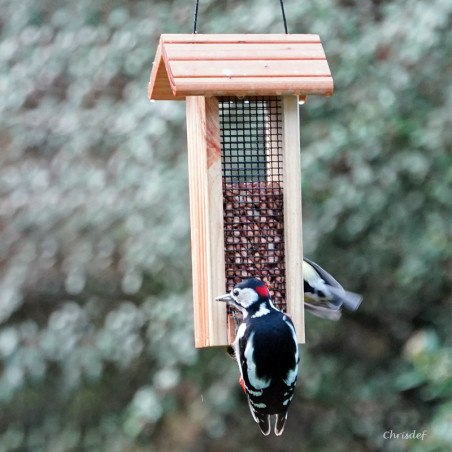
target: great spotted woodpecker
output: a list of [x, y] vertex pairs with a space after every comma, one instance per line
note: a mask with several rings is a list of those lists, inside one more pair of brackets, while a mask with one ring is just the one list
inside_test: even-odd
[[270, 299], [270, 294], [265, 284], [258, 279], [247, 279], [233, 288], [230, 293], [216, 298], [217, 301], [226, 301], [243, 313], [243, 322], [238, 329], [230, 354], [234, 356], [238, 363], [241, 375], [242, 385], [247, 395], [251, 413], [264, 435], [269, 435], [271, 428], [271, 415], [277, 415], [273, 433], [279, 436], [283, 433], [289, 406], [292, 400], [297, 379], [299, 358], [296, 333], [291, 319], [281, 311], [275, 308]]
[[304, 302], [306, 310], [316, 316], [333, 320], [338, 320], [341, 316], [341, 312], [342, 306], [349, 311], [355, 311], [360, 305], [363, 297], [359, 294], [347, 291], [327, 272], [316, 263], [304, 257], [303, 264], [304, 294]]

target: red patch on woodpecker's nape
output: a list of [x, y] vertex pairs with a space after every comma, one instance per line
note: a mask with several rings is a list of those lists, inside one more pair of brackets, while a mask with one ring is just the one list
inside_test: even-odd
[[269, 297], [269, 292], [266, 286], [264, 285], [260, 286], [255, 288], [257, 289], [255, 289], [258, 294], [263, 297]]
[[243, 376], [240, 376], [239, 381], [240, 384], [246, 395], [246, 390], [244, 381], [242, 377]]

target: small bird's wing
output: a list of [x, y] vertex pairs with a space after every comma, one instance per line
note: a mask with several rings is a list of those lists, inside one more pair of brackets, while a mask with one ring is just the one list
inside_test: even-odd
[[325, 270], [317, 264], [309, 259], [305, 257], [303, 259], [315, 269], [326, 283], [331, 286], [339, 289], [343, 289], [343, 287]]
[[339, 310], [332, 309], [328, 307], [318, 305], [305, 302], [304, 305], [307, 311], [309, 311], [311, 314], [321, 318], [330, 319], [328, 320], [338, 321], [341, 317], [341, 311]]

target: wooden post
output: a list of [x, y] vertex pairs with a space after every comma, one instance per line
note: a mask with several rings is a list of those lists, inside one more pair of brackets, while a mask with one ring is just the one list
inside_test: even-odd
[[228, 344], [226, 325], [226, 304], [215, 301], [215, 297], [225, 293], [224, 235], [223, 230], [223, 206], [218, 102], [216, 97], [187, 96], [186, 100], [190, 209], [194, 319], [195, 329], [195, 347], [202, 347]]
[[298, 96], [285, 95], [283, 99], [283, 164], [285, 248], [286, 272], [286, 296], [287, 312], [293, 321], [299, 343], [305, 343], [304, 318], [304, 300], [302, 266], [303, 255], [302, 232], [301, 166], [300, 159], [299, 116], [298, 109]]

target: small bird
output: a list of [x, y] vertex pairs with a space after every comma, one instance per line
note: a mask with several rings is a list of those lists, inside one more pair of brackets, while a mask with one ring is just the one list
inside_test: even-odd
[[347, 291], [327, 272], [316, 263], [304, 257], [303, 264], [304, 294], [304, 305], [307, 311], [316, 316], [333, 320], [338, 320], [341, 316], [341, 312], [342, 306], [349, 311], [355, 311], [360, 305], [363, 297], [359, 294]]
[[282, 435], [285, 425], [289, 406], [292, 400], [297, 379], [299, 358], [298, 351], [298, 343], [294, 326], [290, 318], [272, 304], [267, 286], [261, 280], [252, 278], [244, 281], [234, 287], [230, 293], [216, 298], [217, 301], [227, 302], [242, 312], [243, 316], [243, 321], [238, 329], [235, 341], [229, 351], [230, 355], [237, 360], [241, 374], [240, 381], [247, 396], [251, 413], [264, 435], [268, 435], [271, 430], [271, 416], [276, 415], [274, 433], [278, 436]]

